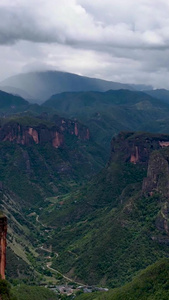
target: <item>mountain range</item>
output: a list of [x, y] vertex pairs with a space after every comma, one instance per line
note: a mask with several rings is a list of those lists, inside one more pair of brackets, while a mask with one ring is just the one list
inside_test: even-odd
[[116, 91], [112, 90], [105, 92], [84, 92], [64, 93], [53, 95], [50, 99], [43, 103], [43, 107], [49, 107], [56, 110], [57, 112], [70, 118], [76, 118], [80, 120], [90, 128], [92, 135], [97, 143], [109, 151], [109, 147], [112, 136], [123, 130], [147, 131], [160, 132], [168, 132], [168, 112], [169, 107], [168, 104], [159, 99], [157, 99], [143, 92], [124, 90], [125, 89]]
[[115, 90], [119, 89], [140, 90], [151, 89], [151, 86], [126, 84], [99, 79], [95, 78], [91, 78], [70, 73], [58, 71], [45, 71], [43, 72], [36, 72], [24, 73], [13, 76], [3, 80], [0, 84], [2, 90], [10, 93], [17, 94], [28, 99], [32, 102], [41, 103], [46, 100], [54, 94], [63, 92], [86, 91], [106, 91], [111, 89]]
[[[163, 90], [136, 91], [133, 86], [128, 89], [123, 86], [121, 90], [96, 91], [80, 90], [57, 93], [47, 100], [45, 92], [42, 105], [30, 103], [22, 97], [1, 91], [0, 100], [0, 207], [8, 217], [7, 277], [16, 287], [14, 291], [19, 300], [23, 290], [28, 288], [20, 286], [20, 293], [18, 284], [24, 283], [38, 285], [54, 282], [54, 284], [66, 284], [72, 281], [75, 288], [79, 282], [83, 285], [96, 285], [110, 287], [110, 292], [103, 294], [80, 295], [79, 299], [120, 299], [148, 299], [154, 294], [156, 298], [160, 292], [164, 300], [168, 295], [165, 289], [168, 284], [162, 274], [167, 274], [169, 238], [169, 206], [168, 202], [169, 190], [169, 114], [168, 92]], [[54, 72], [44, 72], [42, 76], [37, 77], [51, 88], [44, 87], [47, 94], [54, 84], [50, 78], [61, 75], [60, 83], [70, 79], [76, 85], [78, 79], [89, 84], [90, 80], [73, 74]], [[34, 77], [29, 72], [30, 83], [35, 79], [34, 84], [43, 92]], [[144, 297], [139, 296], [141, 289]], [[151, 280], [146, 284], [149, 275]]]

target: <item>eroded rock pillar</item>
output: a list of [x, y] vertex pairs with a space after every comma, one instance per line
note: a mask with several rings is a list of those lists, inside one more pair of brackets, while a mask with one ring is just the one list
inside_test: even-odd
[[6, 247], [7, 241], [6, 243], [7, 227], [7, 217], [3, 215], [0, 215], [0, 275], [2, 279], [5, 279], [5, 275], [6, 259]]

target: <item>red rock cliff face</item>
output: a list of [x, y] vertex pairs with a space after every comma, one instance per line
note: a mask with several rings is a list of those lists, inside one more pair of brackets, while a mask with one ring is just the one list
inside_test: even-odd
[[90, 138], [90, 133], [88, 128], [76, 120], [72, 120], [58, 117], [59, 116], [54, 116], [54, 120], [53, 120], [58, 127], [60, 128], [61, 132], [70, 133], [68, 134], [75, 135], [79, 140], [83, 140], [83, 141], [91, 139]]
[[169, 135], [157, 134], [140, 133], [128, 132], [121, 132], [117, 137], [113, 138], [111, 148], [111, 157], [110, 161], [112, 160], [121, 159], [122, 162], [130, 162], [134, 164], [141, 163], [149, 164], [148, 163], [149, 157], [153, 150], [158, 150], [165, 147], [169, 147]]
[[45, 125], [40, 125], [32, 127], [33, 126], [25, 126], [18, 123], [8, 123], [6, 124], [0, 128], [0, 141], [8, 141], [28, 146], [34, 144], [42, 144], [49, 143], [53, 145], [56, 148], [60, 147], [64, 145], [64, 136], [56, 126], [49, 128]]
[[85, 126], [76, 121], [69, 120], [62, 118], [57, 117], [57, 119], [53, 121], [53, 126], [49, 127], [42, 123], [42, 124], [35, 126], [30, 126], [22, 125], [17, 122], [11, 122], [7, 123], [0, 128], [0, 141], [8, 141], [19, 144], [25, 145], [27, 146], [35, 144], [42, 144], [49, 143], [56, 148], [65, 146], [65, 136], [69, 135], [73, 135], [77, 137], [77, 139], [84, 141], [89, 140], [90, 136], [89, 129]]
[[7, 218], [5, 216], [1, 216], [0, 219], [0, 274], [2, 279], [5, 279], [5, 275], [6, 259], [6, 243], [7, 227]]

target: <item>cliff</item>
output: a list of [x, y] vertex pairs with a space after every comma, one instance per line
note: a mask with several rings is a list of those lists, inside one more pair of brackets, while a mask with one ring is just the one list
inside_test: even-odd
[[5, 275], [6, 259], [6, 243], [7, 227], [7, 217], [3, 215], [0, 215], [0, 271], [1, 279], [5, 279]]
[[76, 136], [79, 140], [81, 140], [85, 141], [90, 139], [90, 134], [89, 129], [78, 121], [76, 120], [67, 119], [62, 117], [62, 118], [56, 115], [54, 115], [51, 121], [55, 123], [55, 125], [59, 128], [62, 133], [68, 133], [68, 134]]
[[121, 132], [117, 137], [113, 138], [112, 143], [111, 152], [111, 156], [109, 164], [116, 161], [120, 161], [124, 163], [129, 162], [135, 165], [145, 166], [144, 167], [148, 175], [143, 179], [142, 190], [143, 194], [152, 196], [156, 191], [165, 197], [169, 197], [169, 135], [159, 134], [141, 133], [125, 132]]
[[144, 194], [154, 195], [152, 194], [155, 192], [157, 192], [167, 197], [169, 196], [169, 167], [168, 162], [164, 155], [163, 156], [163, 151], [154, 151], [150, 156], [148, 164], [147, 175], [147, 177], [143, 180], [143, 184], [142, 189]]
[[54, 148], [64, 147], [66, 143], [66, 138], [71, 135], [76, 137], [80, 140], [85, 141], [90, 139], [89, 129], [76, 121], [68, 120], [64, 118], [55, 117], [54, 122], [44, 122], [44, 120], [38, 119], [33, 119], [29, 118], [27, 124], [23, 118], [12, 120], [6, 123], [0, 127], [0, 142], [8, 141], [19, 144], [29, 146], [29, 145], [38, 144], [43, 145], [46, 143], [50, 143]]
[[64, 138], [62, 133], [54, 126], [50, 128], [49, 128], [45, 125], [41, 124], [36, 126], [22, 125], [21, 123], [17, 122], [9, 122], [0, 128], [0, 140], [1, 142], [8, 141], [28, 146], [34, 144], [41, 144], [48, 143], [52, 144], [56, 149], [64, 144]]
[[111, 154], [110, 161], [120, 160], [124, 162], [130, 162], [134, 164], [138, 163], [148, 165], [148, 161], [151, 153], [155, 150], [159, 150], [161, 149], [169, 146], [169, 135], [165, 134], [155, 134], [145, 133], [125, 132], [121, 132], [118, 136], [112, 139], [111, 148]]

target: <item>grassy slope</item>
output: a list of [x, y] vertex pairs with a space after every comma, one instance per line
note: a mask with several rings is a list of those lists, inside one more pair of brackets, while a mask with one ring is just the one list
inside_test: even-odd
[[42, 287], [32, 286], [25, 285], [21, 285], [12, 288], [12, 292], [15, 297], [17, 297], [17, 300], [57, 300], [58, 298], [58, 296], [53, 292], [46, 288]]
[[150, 266], [143, 271], [129, 283], [122, 287], [117, 289], [111, 290], [105, 293], [95, 293], [87, 295], [82, 295], [77, 297], [77, 300], [134, 300], [136, 299], [141, 300], [165, 300], [169, 299], [169, 259], [163, 259]]

